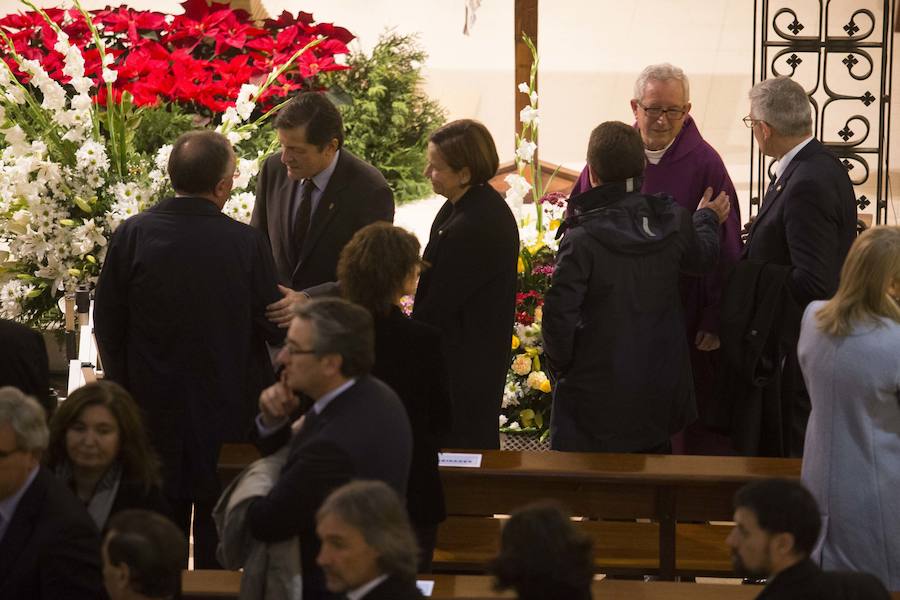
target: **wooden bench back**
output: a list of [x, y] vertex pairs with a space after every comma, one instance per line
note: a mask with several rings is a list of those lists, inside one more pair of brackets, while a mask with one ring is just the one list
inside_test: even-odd
[[[732, 568], [725, 539], [731, 527], [707, 522], [732, 520], [732, 495], [747, 482], [773, 477], [799, 479], [801, 462], [795, 459], [510, 451], [483, 451], [480, 468], [440, 467], [449, 518], [439, 528], [434, 564], [436, 571], [463, 572], [483, 572], [485, 565], [498, 551], [501, 520], [496, 518], [528, 503], [545, 498], [555, 499], [586, 520], [576, 524], [594, 540], [596, 569], [601, 573], [655, 573], [668, 580], [678, 575], [730, 575]], [[226, 444], [220, 456], [219, 473], [226, 482], [259, 455], [253, 446]]]

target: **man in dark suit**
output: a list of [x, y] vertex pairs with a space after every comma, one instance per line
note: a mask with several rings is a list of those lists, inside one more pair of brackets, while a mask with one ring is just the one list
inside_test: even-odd
[[40, 466], [40, 458], [48, 443], [49, 436], [44, 412], [37, 402], [11, 387], [0, 388], [0, 599], [54, 600], [59, 599], [90, 600], [103, 598], [100, 562], [100, 540], [95, 526], [84, 506], [53, 474]]
[[[324, 574], [315, 562], [321, 546], [316, 535], [316, 511], [331, 491], [353, 479], [372, 479], [387, 482], [402, 498], [405, 494], [412, 452], [412, 436], [404, 407], [395, 393], [382, 382], [368, 374], [374, 361], [372, 318], [366, 310], [344, 300], [327, 298], [296, 306], [285, 343], [277, 358], [285, 368], [280, 382], [263, 391], [259, 399], [260, 413], [257, 419], [261, 450], [270, 453], [289, 443], [287, 458], [278, 480], [267, 496], [254, 500], [248, 508], [247, 518], [252, 535], [260, 541], [275, 542], [299, 536], [303, 579], [303, 595], [306, 600], [337, 597], [327, 592]], [[314, 401], [302, 418], [291, 424], [289, 417], [297, 414], [299, 403], [295, 391]]]
[[385, 483], [378, 481], [355, 481], [335, 490], [325, 501], [317, 513], [317, 534], [322, 543], [316, 562], [324, 571], [328, 591], [359, 600], [412, 600], [423, 598], [415, 583], [417, 556], [415, 537], [402, 503], [396, 493]]
[[811, 104], [802, 86], [785, 76], [760, 82], [750, 91], [751, 111], [744, 121], [750, 127], [763, 153], [776, 159], [775, 178], [765, 196], [759, 213], [750, 229], [741, 259], [791, 267], [787, 282], [789, 307], [785, 307], [783, 320], [776, 334], [784, 351], [783, 369], [772, 384], [781, 386], [780, 409], [769, 413], [780, 413], [781, 423], [763, 423], [761, 436], [769, 438], [760, 445], [767, 453], [801, 457], [806, 424], [810, 408], [796, 356], [800, 316], [810, 301], [830, 298], [837, 288], [840, 271], [856, 231], [856, 203], [852, 185], [845, 167], [834, 155], [812, 136]]
[[763, 600], [888, 600], [890, 596], [880, 581], [868, 573], [852, 573], [823, 572], [810, 558], [821, 528], [820, 511], [813, 496], [800, 482], [785, 480], [771, 479], [751, 483], [740, 489], [735, 496], [734, 528], [727, 539], [735, 570], [740, 574], [769, 580], [766, 587], [757, 598]]
[[215, 568], [216, 535], [210, 512], [220, 491], [216, 470], [221, 442], [243, 440], [250, 429], [259, 392], [275, 380], [265, 343], [280, 343], [284, 333], [265, 318], [265, 307], [279, 298], [272, 260], [263, 234], [220, 213], [231, 192], [236, 157], [226, 138], [209, 130], [184, 133], [175, 143], [167, 166], [176, 197], [161, 200], [155, 207], [124, 222], [114, 233], [97, 286], [95, 304], [95, 332], [106, 375], [129, 390], [146, 415], [148, 431], [164, 465], [164, 489], [175, 522], [187, 532], [194, 506], [195, 565], [201, 568]]
[[384, 178], [378, 170], [343, 148], [344, 133], [341, 115], [335, 106], [322, 94], [310, 92], [298, 95], [279, 111], [274, 123], [282, 150], [266, 159], [258, 176], [256, 200], [250, 224], [267, 236], [275, 262], [279, 282], [284, 298], [270, 307], [270, 318], [286, 328], [292, 319], [291, 307], [300, 291], [312, 286], [336, 280], [336, 267], [340, 251], [356, 231], [368, 224], [380, 220], [393, 221], [394, 211], [393, 195]]
[[51, 401], [49, 391], [49, 372], [48, 357], [45, 342], [39, 333], [21, 324], [0, 318], [0, 386], [12, 386], [33, 397], [43, 406], [49, 418], [55, 409], [55, 405]]

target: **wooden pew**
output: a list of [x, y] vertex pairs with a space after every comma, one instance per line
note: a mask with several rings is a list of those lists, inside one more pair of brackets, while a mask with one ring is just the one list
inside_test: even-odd
[[[732, 569], [725, 539], [731, 527], [706, 521], [731, 521], [733, 494], [748, 481], [772, 477], [799, 478], [800, 460], [793, 459], [542, 452], [484, 451], [481, 468], [441, 467], [441, 475], [445, 490], [448, 518], [439, 529], [433, 567], [439, 572], [481, 572], [498, 550], [501, 521], [495, 515], [508, 514], [521, 505], [543, 498], [554, 498], [570, 508], [573, 514], [588, 518], [578, 524], [595, 542], [595, 568], [602, 573], [641, 574], [654, 573], [667, 580], [679, 575], [730, 576]], [[226, 483], [259, 454], [250, 445], [226, 445], [220, 454], [219, 477]]]
[[[605, 600], [749, 600], [756, 597], [761, 588], [757, 586], [660, 582], [625, 581], [604, 579], [593, 582], [593, 597]], [[455, 575], [423, 575], [418, 579], [435, 581], [431, 598], [454, 598], [462, 600], [473, 600], [501, 598], [515, 598], [511, 593], [494, 591], [492, 578], [487, 576]], [[238, 597], [241, 572], [227, 571], [184, 571], [182, 579], [184, 600], [205, 599], [233, 599]]]
[[[751, 600], [761, 592], [761, 586], [751, 585], [628, 581], [603, 579], [594, 581], [592, 586], [593, 598], [605, 600]], [[184, 600], [214, 599], [231, 600], [238, 597], [241, 572], [230, 571], [197, 570], [183, 572], [182, 581]], [[494, 592], [492, 578], [487, 576], [457, 575], [422, 575], [419, 580], [430, 580], [435, 581], [432, 598], [455, 598], [461, 600], [476, 600], [515, 597], [510, 592]], [[900, 592], [891, 593], [892, 600], [900, 600]]]
[[[435, 570], [475, 570], [497, 553], [500, 523], [492, 515], [507, 514], [526, 503], [550, 497], [569, 507], [573, 514], [589, 518], [578, 525], [595, 540], [595, 566], [602, 573], [657, 573], [667, 580], [679, 575], [728, 575], [732, 572], [729, 553], [724, 541], [731, 527], [724, 525], [706, 525], [706, 521], [730, 521], [733, 513], [732, 498], [738, 488], [750, 481], [772, 477], [799, 478], [800, 460], [735, 457], [714, 457], [581, 453], [485, 451], [479, 469], [454, 467], [441, 468], [449, 518], [439, 529], [435, 560]], [[650, 523], [633, 521], [647, 518]]]

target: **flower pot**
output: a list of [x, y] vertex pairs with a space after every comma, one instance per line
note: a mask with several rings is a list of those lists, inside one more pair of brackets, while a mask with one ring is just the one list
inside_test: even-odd
[[549, 438], [541, 441], [539, 434], [529, 432], [524, 433], [500, 432], [500, 444], [501, 450], [522, 451], [550, 451], [550, 443]]

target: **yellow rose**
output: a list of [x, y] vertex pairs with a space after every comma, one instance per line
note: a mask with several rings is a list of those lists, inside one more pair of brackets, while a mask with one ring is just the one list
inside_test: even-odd
[[520, 376], [525, 376], [531, 372], [532, 364], [531, 358], [525, 354], [520, 354], [515, 357], [511, 367], [514, 373]]
[[511, 345], [511, 349], [514, 350], [518, 349], [521, 343], [519, 339], [516, 335], [512, 335]]
[[524, 273], [525, 269], [524, 262], [520, 255], [517, 262], [517, 273]]
[[550, 383], [547, 377], [543, 371], [536, 370], [530, 373], [526, 382], [529, 387], [535, 390], [544, 391], [543, 387], [549, 387]]
[[542, 307], [538, 306], [540, 307], [535, 308], [534, 315], [535, 322], [538, 323], [542, 322]]
[[541, 383], [540, 387], [540, 391], [545, 393], [549, 393], [552, 391], [552, 387], [550, 381], [546, 380]]

